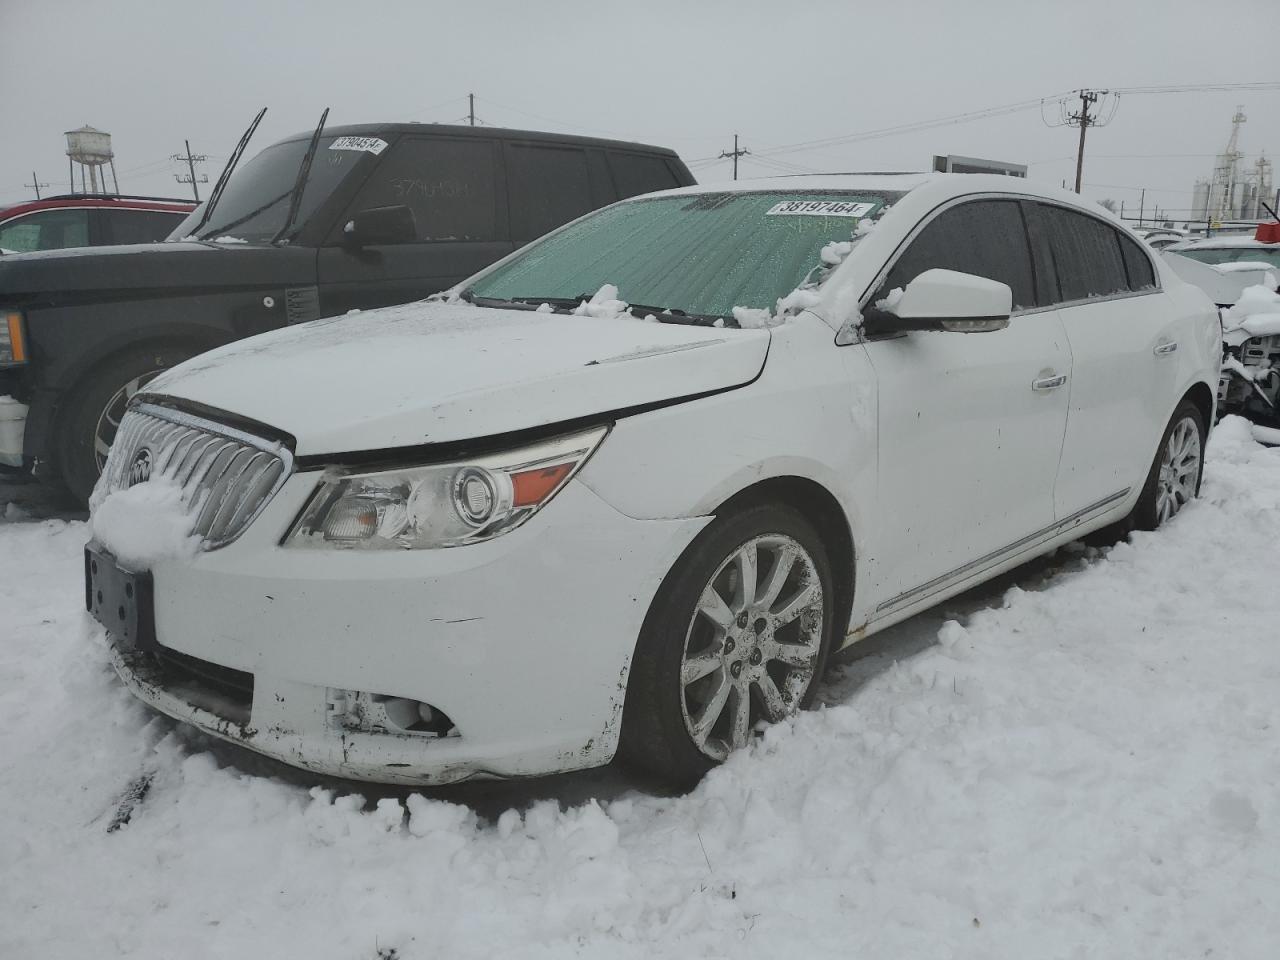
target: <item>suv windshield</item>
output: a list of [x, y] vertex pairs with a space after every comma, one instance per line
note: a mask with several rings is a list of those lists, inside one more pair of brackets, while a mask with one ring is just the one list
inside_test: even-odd
[[774, 191], [753, 193], [716, 193], [646, 198], [618, 203], [589, 216], [536, 243], [476, 281], [467, 292], [472, 297], [493, 300], [570, 303], [609, 284], [617, 286], [619, 298], [628, 303], [697, 316], [728, 317], [735, 307], [774, 310], [778, 300], [798, 288], [821, 262], [821, 251], [828, 243], [854, 240], [860, 220], [874, 216], [892, 197], [859, 193]]
[[1215, 248], [1211, 247], [1185, 249], [1173, 251], [1183, 256], [1208, 264], [1221, 264], [1242, 262], [1259, 263], [1280, 267], [1280, 246], [1268, 248], [1245, 246]]
[[[291, 194], [310, 138], [303, 138], [273, 145], [265, 149], [232, 175], [209, 221], [195, 235], [198, 240], [230, 236], [249, 241], [264, 242], [272, 240], [283, 226], [288, 215]], [[332, 193], [370, 154], [361, 150], [331, 149], [337, 137], [321, 137], [294, 225], [300, 227]], [[200, 204], [168, 238], [178, 240], [188, 238], [204, 214], [205, 204]]]

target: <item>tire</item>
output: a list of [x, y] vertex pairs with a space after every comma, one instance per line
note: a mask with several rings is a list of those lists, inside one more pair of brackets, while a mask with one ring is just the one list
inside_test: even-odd
[[199, 349], [169, 346], [157, 346], [152, 348], [136, 349], [113, 357], [95, 367], [71, 393], [59, 415], [55, 448], [58, 474], [69, 492], [82, 504], [87, 503], [100, 473], [109, 446], [129, 398], [141, 387], [165, 370], [197, 354]]
[[1141, 494], [1130, 517], [1131, 529], [1151, 531], [1172, 519], [1186, 503], [1198, 495], [1202, 479], [1206, 428], [1202, 414], [1192, 401], [1184, 400], [1177, 408], [1163, 434]]
[[[638, 640], [628, 682], [619, 750], [620, 761], [678, 789], [688, 789], [732, 751], [746, 745], [758, 720], [773, 722], [811, 705], [832, 645], [836, 604], [830, 564], [819, 534], [799, 512], [785, 506], [755, 505], [715, 519], [684, 552], [662, 584], [648, 612]], [[748, 592], [743, 587], [750, 557], [755, 557], [756, 581]]]

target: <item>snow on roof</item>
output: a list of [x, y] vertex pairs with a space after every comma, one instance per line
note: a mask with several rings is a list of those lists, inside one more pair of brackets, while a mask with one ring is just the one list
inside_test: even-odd
[[1255, 239], [1252, 234], [1226, 236], [1205, 238], [1188, 241], [1184, 244], [1179, 244], [1179, 249], [1212, 249], [1235, 248], [1247, 248], [1280, 249], [1280, 244], [1270, 243], [1264, 243]]

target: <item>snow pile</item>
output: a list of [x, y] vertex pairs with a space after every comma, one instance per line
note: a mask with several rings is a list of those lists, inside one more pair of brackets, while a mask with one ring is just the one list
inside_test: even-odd
[[147, 570], [160, 561], [192, 556], [198, 550], [199, 538], [191, 535], [196, 513], [183, 498], [181, 488], [168, 479], [156, 478], [109, 494], [94, 506], [90, 522], [90, 535], [133, 570]]
[[896, 307], [904, 295], [904, 288], [896, 287], [889, 291], [885, 297], [875, 302], [874, 306], [878, 309], [883, 311], [890, 312]]
[[627, 315], [628, 304], [618, 298], [618, 289], [616, 285], [606, 283], [587, 301], [582, 302], [572, 311], [574, 315], [605, 319], [615, 319]]
[[227, 245], [244, 244], [248, 244], [247, 240], [230, 235], [225, 235], [217, 237], [213, 241], [214, 243]]
[[[1276, 274], [1267, 273], [1265, 283], [1246, 287], [1234, 305], [1223, 313], [1224, 335], [1239, 332], [1252, 336], [1266, 336], [1280, 334], [1280, 295], [1276, 291]], [[1241, 341], [1241, 337], [1227, 338], [1229, 343]]]
[[852, 251], [855, 244], [851, 241], [831, 241], [824, 245], [820, 252], [820, 258], [823, 264], [832, 267], [839, 265]]
[[[612, 791], [581, 800], [582, 779], [406, 797], [365, 790], [369, 803], [347, 792], [251, 774], [253, 759], [222, 749], [240, 767], [219, 765], [206, 739], [144, 710], [107, 669], [100, 632], [85, 619], [81, 581], [85, 525], [53, 521], [0, 527], [0, 603], [7, 628], [0, 649], [0, 806], [0, 957], [306, 957], [312, 960], [526, 957], [650, 958], [720, 956], [959, 958], [1275, 956], [1280, 939], [1280, 800], [1275, 787], [1280, 764], [1280, 650], [1271, 633], [1280, 616], [1280, 456], [1251, 442], [1247, 423], [1230, 417], [1211, 438], [1204, 494], [1166, 529], [1100, 553], [1079, 548], [1019, 577], [1020, 586], [989, 589], [867, 641], [880, 651], [837, 670], [822, 690], [823, 708], [776, 727], [682, 798]], [[519, 806], [476, 812], [498, 796]]]

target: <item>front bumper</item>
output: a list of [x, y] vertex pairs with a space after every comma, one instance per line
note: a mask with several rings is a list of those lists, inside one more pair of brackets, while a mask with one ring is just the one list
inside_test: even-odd
[[23, 451], [24, 435], [28, 409], [26, 405], [3, 393], [3, 382], [0, 380], [0, 466], [19, 468], [24, 464]]
[[[292, 765], [328, 775], [393, 783], [443, 784], [475, 777], [523, 777], [585, 768], [609, 762], [616, 749], [630, 656], [653, 594], [677, 557], [709, 519], [635, 520], [616, 511], [580, 482], [573, 481], [539, 514], [514, 532], [484, 543], [442, 550], [371, 551], [287, 548], [278, 544], [311, 493], [318, 473], [293, 475], [253, 524], [232, 544], [189, 560], [154, 567], [155, 636], [163, 647], [207, 665], [251, 676], [251, 695], [237, 708], [193, 683], [174, 683], [113, 647], [114, 667], [135, 695], [165, 714]], [[412, 699], [444, 711], [456, 727], [450, 736], [352, 730], [343, 721], [344, 690]]]

